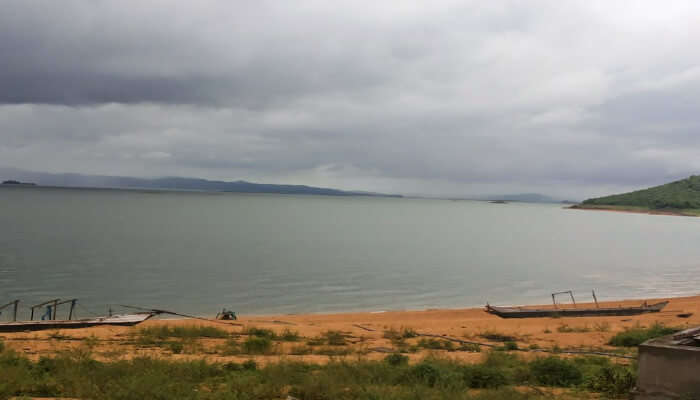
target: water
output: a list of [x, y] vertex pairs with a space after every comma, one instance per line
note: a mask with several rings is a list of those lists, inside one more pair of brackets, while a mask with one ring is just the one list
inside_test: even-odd
[[20, 297], [24, 305], [54, 298], [78, 297], [87, 310], [102, 314], [110, 304], [135, 304], [209, 315], [226, 306], [240, 313], [280, 313], [395, 310], [477, 306], [485, 304], [546, 303], [553, 291], [573, 289], [581, 302], [590, 298], [590, 290], [594, 288], [600, 300], [697, 294], [700, 275], [700, 219], [696, 218], [569, 210], [557, 205], [527, 204], [491, 204], [482, 202], [385, 198], [300, 196], [0, 187], [0, 304]]

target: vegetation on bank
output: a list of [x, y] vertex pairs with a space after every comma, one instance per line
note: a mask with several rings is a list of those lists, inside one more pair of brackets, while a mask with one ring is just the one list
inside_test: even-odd
[[639, 345], [648, 340], [672, 334], [681, 331], [683, 328], [669, 327], [659, 323], [655, 323], [647, 328], [638, 326], [626, 329], [622, 332], [620, 332], [611, 338], [608, 344], [612, 346], [627, 347], [634, 347]]
[[603, 393], [607, 397], [625, 395], [635, 382], [635, 365], [616, 364], [605, 358], [591, 357], [570, 358], [544, 357], [528, 361], [506, 352], [488, 352], [480, 364], [468, 364], [443, 358], [429, 357], [410, 365], [407, 356], [395, 353], [380, 361], [354, 360], [332, 360], [324, 365], [285, 361], [259, 366], [252, 359], [242, 363], [209, 363], [205, 361], [177, 361], [153, 358], [116, 359], [106, 362], [93, 360], [90, 347], [84, 346], [76, 350], [61, 353], [53, 358], [42, 358], [35, 362], [5, 348], [0, 354], [0, 397], [29, 396], [116, 399], [278, 399], [290, 396], [300, 399], [534, 399], [546, 397], [538, 387], [567, 388], [586, 397], [588, 392]]
[[608, 208], [626, 211], [647, 211], [651, 210], [664, 211], [669, 211], [685, 215], [700, 215], [700, 176], [693, 175], [685, 179], [650, 188], [621, 194], [589, 199], [585, 200], [581, 205], [573, 207], [588, 208]]

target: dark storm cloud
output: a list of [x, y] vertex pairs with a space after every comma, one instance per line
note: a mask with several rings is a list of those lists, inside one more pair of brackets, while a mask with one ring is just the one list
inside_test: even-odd
[[526, 190], [581, 197], [664, 182], [700, 171], [700, 116], [700, 53], [691, 51], [700, 34], [697, 2], [675, 2], [662, 7], [654, 2], [637, 2], [635, 7], [609, 2], [492, 2], [446, 1], [412, 4], [408, 2], [244, 2], [210, 1], [192, 3], [108, 1], [8, 2], [0, 15], [0, 155], [1, 164], [39, 170], [147, 176], [181, 175], [228, 179], [249, 179], [411, 193], [457, 194]]

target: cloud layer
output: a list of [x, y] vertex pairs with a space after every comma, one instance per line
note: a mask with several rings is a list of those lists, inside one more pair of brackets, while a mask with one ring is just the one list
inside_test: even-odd
[[161, 1], [7, 2], [0, 16], [0, 158], [2, 165], [40, 170], [142, 176], [178, 175], [317, 185], [418, 194], [449, 195], [534, 191], [579, 198], [658, 183], [700, 171], [700, 53], [693, 50], [700, 36], [700, 5], [696, 2], [561, 2], [505, 2], [434, 1], [429, 3], [340, 1], [258, 2], [207, 1], [183, 4]]

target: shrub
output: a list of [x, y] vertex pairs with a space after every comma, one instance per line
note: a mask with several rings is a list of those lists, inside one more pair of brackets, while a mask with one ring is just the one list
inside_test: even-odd
[[257, 364], [255, 360], [249, 359], [251, 360], [247, 360], [241, 364], [241, 365], [244, 370], [256, 370], [257, 368]]
[[651, 327], [647, 328], [637, 327], [627, 329], [624, 331], [617, 334], [611, 338], [608, 344], [613, 346], [632, 347], [637, 346], [646, 341], [655, 338], [675, 333], [681, 329], [677, 328], [667, 327], [659, 323], [654, 323]]
[[277, 337], [275, 333], [275, 332], [270, 329], [253, 327], [247, 327], [249, 328], [245, 329], [244, 333], [252, 336], [262, 337], [263, 338], [267, 338], [271, 340], [275, 339]]
[[183, 352], [184, 346], [182, 342], [172, 342], [168, 344], [168, 349], [174, 354], [179, 354]]
[[634, 387], [636, 380], [636, 374], [632, 367], [621, 365], [607, 364], [594, 369], [590, 375], [586, 376], [583, 386], [589, 390], [600, 392], [616, 396], [626, 394]]
[[503, 386], [509, 383], [509, 380], [505, 370], [494, 366], [486, 365], [477, 365], [469, 366], [464, 369], [464, 380], [467, 385], [472, 388], [494, 388]]
[[409, 359], [408, 357], [398, 353], [392, 353], [384, 358], [384, 361], [393, 366], [406, 365], [408, 364]]
[[518, 350], [518, 346], [516, 342], [512, 341], [511, 341], [504, 343], [504, 348], [509, 351]]
[[567, 387], [580, 384], [582, 380], [582, 373], [573, 362], [557, 357], [538, 358], [530, 363], [530, 369], [533, 377], [538, 384], [549, 386], [560, 386]]
[[248, 354], [269, 354], [272, 349], [272, 342], [270, 338], [266, 337], [250, 336], [243, 343], [243, 351]]
[[426, 385], [430, 387], [434, 387], [440, 377], [440, 372], [436, 366], [428, 362], [424, 361], [410, 368], [408, 372], [408, 375], [412, 381]]

